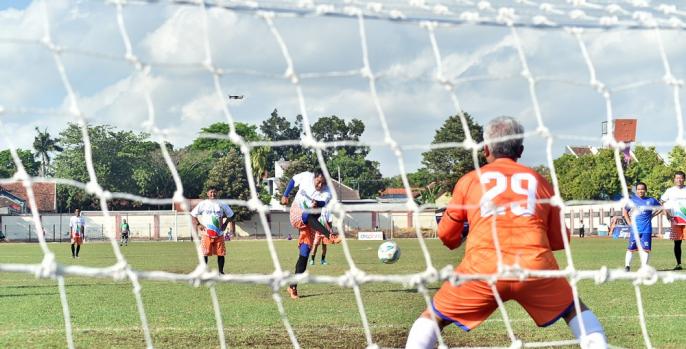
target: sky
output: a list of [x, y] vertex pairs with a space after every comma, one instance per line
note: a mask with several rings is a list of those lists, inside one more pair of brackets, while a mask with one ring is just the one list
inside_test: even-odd
[[[60, 56], [66, 76], [75, 93], [78, 109], [88, 122], [147, 132], [148, 108], [143, 93], [149, 90], [154, 108], [154, 124], [177, 148], [191, 143], [202, 127], [227, 120], [222, 108], [226, 102], [235, 121], [259, 125], [275, 109], [292, 122], [302, 112], [295, 86], [285, 76], [287, 62], [269, 26], [252, 11], [237, 12], [216, 8], [208, 9], [208, 30], [203, 29], [203, 12], [198, 6], [130, 2], [123, 10], [123, 19], [134, 56], [151, 67], [146, 79], [125, 58], [126, 46], [118, 28], [116, 7], [109, 2], [53, 0], [45, 2], [19, 1], [0, 2], [0, 77], [4, 85], [0, 92], [0, 148], [6, 149], [10, 144], [30, 150], [37, 126], [55, 135], [76, 118], [52, 52], [39, 42], [46, 37], [45, 18], [49, 24], [49, 38], [64, 50]], [[383, 176], [399, 174], [398, 160], [387, 144], [367, 78], [359, 74], [326, 77], [326, 73], [358, 71], [363, 67], [363, 53], [357, 19], [322, 16], [276, 16], [274, 25], [287, 47], [302, 88], [305, 110], [312, 124], [318, 117], [335, 115], [345, 119], [359, 118], [367, 126], [361, 140], [372, 145], [369, 159], [379, 161]], [[435, 80], [437, 66], [428, 31], [413, 21], [365, 20], [369, 64], [375, 76], [379, 101], [393, 140], [401, 146], [406, 172], [421, 168], [421, 156], [446, 118], [457, 113], [449, 92]], [[585, 29], [581, 36], [598, 80], [609, 88], [613, 118], [636, 118], [638, 122], [637, 142], [647, 145], [657, 144], [659, 153], [666, 154], [680, 133], [677, 106], [686, 104], [683, 90], [675, 97], [673, 87], [662, 81], [666, 71], [654, 30], [613, 30]], [[499, 115], [517, 116], [528, 132], [539, 128], [528, 80], [522, 76], [523, 67], [511, 29], [504, 26], [466, 24], [435, 29], [444, 75], [454, 83], [454, 93], [461, 108], [482, 124]], [[537, 80], [535, 90], [543, 124], [555, 135], [551, 157], [559, 157], [568, 145], [601, 145], [601, 123], [607, 120], [607, 101], [592, 87], [588, 64], [574, 35], [563, 29], [518, 28], [517, 32], [530, 72]], [[635, 8], [625, 1], [617, 1], [620, 11], [607, 1], [586, 1], [600, 9], [574, 8], [565, 1], [548, 1], [558, 7], [558, 18], [568, 21], [581, 10], [588, 14], [614, 14], [629, 22], [647, 12], [659, 16], [658, 6]], [[678, 79], [686, 78], [686, 50], [684, 30], [664, 30], [660, 32], [671, 73]], [[534, 166], [547, 163], [546, 140], [536, 134], [526, 138], [523, 163]], [[208, 60], [204, 40], [208, 41], [213, 65], [225, 71], [219, 81], [224, 93], [245, 96], [243, 100], [218, 99], [211, 74], [201, 64]], [[455, 13], [479, 12], [482, 16], [496, 18], [504, 1], [491, 1], [493, 10], [481, 2], [459, 1]], [[534, 0], [522, 12], [521, 23], [531, 23], [535, 15], [546, 14]], [[409, 16], [425, 14], [407, 3], [393, 2]], [[662, 16], [686, 20], [681, 11]], [[435, 7], [439, 2], [425, 1]]]

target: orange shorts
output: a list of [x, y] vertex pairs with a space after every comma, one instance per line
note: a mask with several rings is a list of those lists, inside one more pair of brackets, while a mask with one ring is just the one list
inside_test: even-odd
[[71, 240], [71, 244], [74, 244], [81, 245], [83, 241], [82, 236], [78, 235], [72, 235]]
[[314, 246], [321, 244], [327, 245], [331, 244], [335, 244], [336, 242], [334, 239], [335, 235], [334, 234], [330, 235], [330, 238], [326, 238], [323, 234], [319, 232], [315, 232], [313, 243], [313, 247]]
[[[496, 282], [495, 286], [503, 302], [510, 300], [515, 300], [526, 310], [539, 327], [544, 327], [552, 324], [572, 310], [574, 305], [571, 287], [565, 278], [545, 278], [522, 281], [512, 280], [501, 280]], [[491, 287], [486, 281], [469, 281], [455, 287], [446, 281], [433, 298], [432, 306], [437, 315], [444, 320], [455, 323], [459, 327], [466, 331], [476, 328], [483, 322], [496, 310], [498, 306]]]
[[315, 237], [314, 230], [311, 229], [307, 227], [300, 229], [298, 244], [299, 247], [302, 244], [306, 244], [310, 246], [310, 247], [314, 246], [314, 241]]
[[207, 236], [203, 234], [201, 242], [202, 251], [204, 256], [214, 256], [212, 255], [221, 256], [225, 256], [226, 252], [225, 245], [225, 240], [224, 236], [212, 237]]
[[684, 234], [683, 234], [685, 226], [672, 224], [671, 227], [670, 239], [673, 240], [684, 240]]

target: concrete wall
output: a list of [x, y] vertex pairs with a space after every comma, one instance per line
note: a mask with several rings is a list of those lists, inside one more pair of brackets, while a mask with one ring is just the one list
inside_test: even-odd
[[[110, 233], [118, 239], [120, 235], [120, 224], [124, 218], [129, 223], [132, 239], [166, 240], [171, 227], [173, 239], [191, 239], [191, 220], [190, 215], [173, 211], [120, 211], [110, 212], [110, 216], [106, 217], [99, 211], [83, 212], [86, 223], [86, 239], [105, 239]], [[378, 230], [392, 233], [414, 230], [417, 225], [424, 231], [435, 231], [437, 226], [434, 211], [420, 212], [418, 218], [403, 210], [393, 212], [348, 212], [343, 220], [344, 229], [349, 233]], [[587, 234], [596, 234], [599, 223], [609, 225], [612, 215], [621, 215], [621, 207], [617, 205], [585, 205], [565, 207], [565, 224], [577, 235], [581, 216], [583, 215]], [[1, 227], [4, 234], [10, 240], [37, 240], [35, 226], [30, 215], [2, 216]], [[69, 214], [46, 214], [41, 216], [47, 241], [69, 240]], [[290, 225], [288, 211], [273, 211], [267, 216], [269, 228], [275, 238], [285, 238], [290, 234], [297, 237], [297, 231]], [[258, 215], [254, 215], [250, 221], [236, 223], [236, 235], [245, 238], [264, 237], [266, 229], [262, 226]], [[662, 234], [665, 227], [669, 227], [669, 221], [663, 215], [653, 218], [654, 233]]]

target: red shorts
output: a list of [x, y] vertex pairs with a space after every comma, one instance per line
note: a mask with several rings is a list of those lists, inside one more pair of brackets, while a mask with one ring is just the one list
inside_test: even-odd
[[224, 236], [212, 237], [207, 236], [203, 234], [201, 242], [202, 251], [204, 256], [214, 256], [212, 255], [221, 256], [225, 256], [226, 252], [225, 245], [225, 240]]
[[80, 245], [82, 244], [83, 240], [81, 235], [72, 235], [71, 240], [71, 244], [75, 244]]
[[671, 226], [670, 240], [684, 240], [684, 227], [686, 226], [680, 225], [676, 225], [672, 223]]
[[[573, 309], [573, 300], [572, 289], [566, 279], [560, 278], [545, 278], [522, 281], [512, 280], [501, 280], [496, 282], [495, 286], [503, 302], [510, 300], [515, 300], [526, 310], [538, 326], [544, 327], [552, 324]], [[446, 281], [433, 298], [433, 308], [437, 315], [444, 320], [455, 323], [459, 327], [466, 331], [476, 328], [490, 316], [498, 307], [492, 288], [486, 281], [469, 281], [456, 287]]]

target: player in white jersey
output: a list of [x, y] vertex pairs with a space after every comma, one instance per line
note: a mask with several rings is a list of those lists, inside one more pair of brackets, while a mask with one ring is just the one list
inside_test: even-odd
[[79, 258], [79, 254], [81, 245], [85, 237], [85, 219], [81, 216], [81, 212], [79, 208], [74, 210], [74, 216], [70, 217], [69, 229], [70, 227], [71, 246], [72, 258]]
[[205, 263], [208, 263], [208, 256], [217, 255], [218, 270], [220, 274], [224, 274], [225, 255], [226, 253], [224, 232], [229, 223], [232, 222], [232, 232], [235, 228], [234, 217], [234, 213], [229, 206], [216, 200], [218, 193], [217, 187], [209, 186], [207, 193], [208, 199], [202, 201], [197, 205], [193, 209], [190, 213], [197, 231], [201, 238], [201, 242]]
[[674, 185], [666, 190], [664, 194], [660, 197], [660, 201], [664, 206], [667, 217], [671, 223], [671, 233], [670, 237], [674, 242], [674, 254], [676, 261], [676, 265], [673, 270], [682, 270], [681, 259], [682, 252], [681, 247], [684, 236], [684, 225], [686, 225], [686, 197], [686, 186], [683, 185], [686, 178], [686, 174], [681, 171], [676, 171], [673, 179]]
[[[335, 242], [339, 239], [331, 236], [333, 233], [327, 225], [325, 225], [320, 221], [321, 213], [311, 212], [307, 209], [324, 208], [330, 200], [332, 196], [322, 171], [316, 170], [313, 172], [302, 172], [294, 176], [289, 182], [281, 200], [282, 205], [288, 205], [290, 192], [296, 187], [299, 188], [296, 195], [290, 210], [290, 221], [293, 227], [299, 230], [299, 242], [298, 242], [299, 254], [294, 273], [299, 274], [305, 272], [310, 252], [314, 243], [315, 231], [321, 233], [327, 238], [333, 238]], [[294, 299], [298, 299], [297, 284], [292, 284], [288, 289], [289, 295]]]

